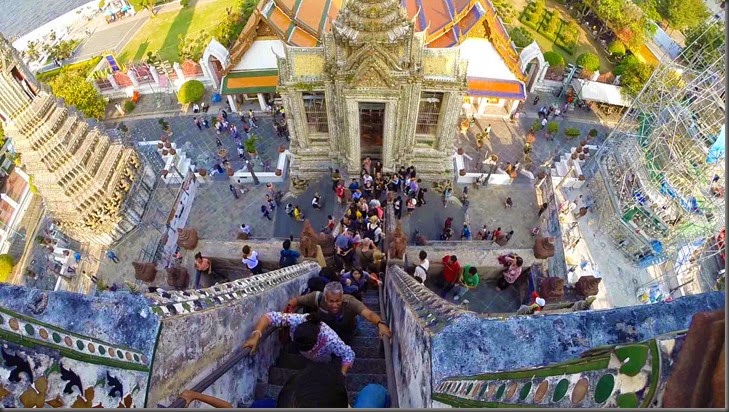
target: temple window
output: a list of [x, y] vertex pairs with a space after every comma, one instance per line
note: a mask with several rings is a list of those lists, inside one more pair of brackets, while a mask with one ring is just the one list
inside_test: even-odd
[[302, 96], [309, 133], [328, 133], [328, 123], [325, 97], [324, 92], [305, 92]]
[[436, 135], [439, 117], [444, 94], [437, 92], [422, 92], [421, 95], [417, 119], [416, 126], [416, 134], [425, 135]]

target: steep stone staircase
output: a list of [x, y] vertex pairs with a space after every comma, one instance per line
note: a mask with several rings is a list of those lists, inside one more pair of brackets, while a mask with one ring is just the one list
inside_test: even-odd
[[[346, 383], [350, 404], [354, 402], [358, 392], [367, 385], [371, 383], [379, 384], [387, 388], [386, 367], [384, 353], [377, 328], [366, 320], [360, 317], [358, 321], [357, 333], [350, 345], [355, 352], [356, 356], [354, 364], [346, 377]], [[256, 389], [256, 399], [268, 398], [276, 400], [284, 384], [299, 370], [303, 369], [309, 361], [292, 349], [289, 344], [282, 348], [276, 363], [269, 370], [268, 382], [259, 384]], [[379, 290], [371, 288], [367, 293], [363, 294], [363, 302], [369, 308], [379, 315], [380, 311], [379, 300]]]

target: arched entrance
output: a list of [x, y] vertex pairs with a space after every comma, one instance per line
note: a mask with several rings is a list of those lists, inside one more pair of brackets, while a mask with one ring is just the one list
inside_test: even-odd
[[[534, 85], [544, 74], [548, 66], [545, 62], [542, 52], [536, 41], [534, 41], [523, 49], [519, 56], [519, 66], [521, 71], [527, 74], [526, 88], [527, 92], [532, 92]], [[536, 64], [534, 64], [534, 60], [536, 60]]]
[[230, 55], [227, 49], [220, 43], [216, 40], [212, 39], [204, 51], [201, 62], [206, 76], [210, 78], [214, 85], [215, 89], [219, 89], [221, 85], [223, 69], [229, 64]]

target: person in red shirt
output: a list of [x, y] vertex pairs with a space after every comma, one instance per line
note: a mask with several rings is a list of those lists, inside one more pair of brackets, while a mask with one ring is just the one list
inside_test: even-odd
[[445, 298], [449, 291], [453, 288], [457, 281], [461, 272], [461, 267], [457, 259], [456, 255], [447, 255], [442, 258], [443, 269], [443, 273], [442, 277], [443, 285], [442, 291], [440, 295], [443, 298]]

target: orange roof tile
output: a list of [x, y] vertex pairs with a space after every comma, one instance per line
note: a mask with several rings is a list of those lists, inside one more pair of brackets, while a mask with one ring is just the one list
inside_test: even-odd
[[448, 0], [452, 3], [455, 13], [455, 14], [459, 14], [467, 10], [468, 6], [471, 4], [471, 0]]
[[293, 13], [297, 0], [276, 0], [277, 5], [285, 12], [288, 14], [289, 13]]
[[282, 10], [277, 7], [273, 7], [269, 13], [267, 17], [268, 20], [274, 28], [282, 33], [286, 34], [288, 31], [292, 21]]
[[289, 43], [295, 46], [302, 47], [315, 47], [319, 41], [317, 39], [298, 27], [295, 27], [291, 33], [288, 40]]
[[451, 30], [446, 32], [446, 33], [436, 39], [431, 41], [428, 45], [429, 48], [446, 48], [451, 47], [457, 44], [455, 33]]
[[342, 0], [332, 0], [329, 10], [328, 15], [323, 28], [323, 32], [329, 32], [331, 27], [331, 22], [337, 17], [341, 7]]
[[484, 10], [481, 7], [477, 2], [459, 22], [458, 24], [461, 34], [465, 34], [478, 24], [483, 18], [485, 14]]
[[449, 9], [445, 2], [450, 0], [429, 0], [423, 1], [421, 0], [424, 16], [429, 25], [428, 33], [432, 33], [437, 32], [448, 26], [453, 20], [453, 18]]
[[[409, 17], [412, 18], [418, 11], [418, 4], [413, 0], [403, 0], [402, 3], [403, 6], [406, 10]], [[417, 31], [421, 31], [426, 27], [421, 25], [421, 18], [416, 19], [415, 30]]]
[[297, 22], [303, 23], [308, 29], [315, 33], [319, 33], [319, 28], [326, 11], [328, 0], [301, 0], [296, 12], [295, 18]]
[[526, 94], [524, 84], [520, 81], [512, 81], [506, 80], [475, 77], [468, 77], [468, 95], [472, 96], [506, 98], [517, 99], [522, 100], [526, 98]]

